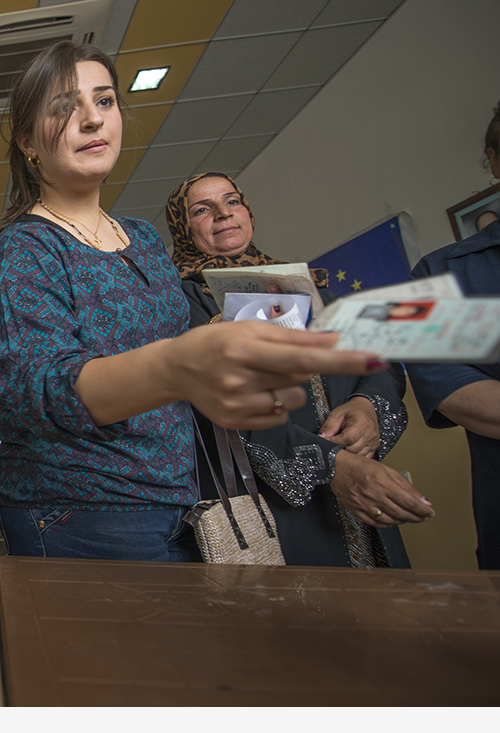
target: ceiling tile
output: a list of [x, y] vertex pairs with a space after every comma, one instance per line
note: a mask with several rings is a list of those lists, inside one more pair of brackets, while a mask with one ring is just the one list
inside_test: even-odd
[[130, 119], [125, 118], [122, 145], [123, 148], [146, 146], [150, 144], [165, 118], [172, 108], [173, 104], [161, 104], [159, 105], [150, 105], [143, 107], [130, 108]]
[[154, 205], [126, 205], [125, 197], [122, 202], [117, 200], [112, 210], [113, 215], [122, 216], [130, 216], [136, 218], [144, 218], [152, 222], [158, 215], [160, 213], [164, 212], [166, 202], [169, 196], [185, 179], [185, 177], [179, 177], [177, 178], [169, 178], [160, 182], [161, 188], [161, 203], [156, 202]]
[[259, 93], [248, 106], [228, 131], [226, 136], [230, 136], [270, 133], [276, 133], [293, 118], [316, 93], [321, 87], [317, 86], [298, 89]]
[[357, 0], [354, 2], [351, 0], [331, 0], [323, 11], [312, 24], [312, 27], [340, 23], [347, 23], [357, 21], [368, 20], [374, 18], [385, 18], [392, 14], [396, 8], [400, 6], [404, 0]]
[[108, 55], [112, 55], [113, 58], [120, 49], [132, 17], [137, 5], [137, 0], [114, 0], [106, 24], [101, 40], [100, 46]]
[[234, 121], [255, 95], [238, 95], [230, 97], [179, 103], [175, 104], [159, 131], [153, 143], [158, 144], [204, 139], [219, 138], [223, 136]]
[[213, 37], [220, 38], [231, 36], [237, 36], [307, 28], [327, 4], [327, 0], [277, 0], [235, 0]]
[[231, 4], [231, 0], [181, 0], [138, 0], [137, 6], [131, 21], [122, 46], [122, 50], [160, 46], [209, 39], [212, 35]]
[[118, 183], [127, 181], [133, 173], [144, 154], [146, 150], [122, 150], [116, 163], [112, 171], [107, 178], [107, 183]]
[[149, 207], [143, 206], [145, 207], [128, 208], [125, 210], [121, 211], [114, 207], [113, 210], [113, 215], [118, 216], [126, 216], [132, 218], [145, 219], [153, 223], [154, 219], [158, 217], [159, 213], [163, 212], [165, 207], [153, 206]]
[[193, 99], [244, 92], [257, 91], [273, 72], [300, 37], [301, 33], [288, 33], [284, 34], [264, 36], [237, 40], [226, 40], [209, 44], [194, 73], [180, 94], [180, 99]]
[[290, 86], [325, 83], [355, 52], [382, 23], [378, 21], [369, 22], [307, 31], [265, 85], [264, 89], [273, 89]]
[[197, 172], [214, 171], [219, 171], [224, 172], [232, 170], [241, 170], [257, 155], [274, 136], [272, 135], [258, 135], [260, 136], [232, 139], [226, 139], [219, 142], [212, 151], [201, 163], [197, 168]]
[[168, 179], [160, 181], [149, 181], [129, 182], [120, 195], [113, 206], [113, 213], [121, 211], [126, 215], [127, 211], [140, 209], [144, 206], [146, 207], [157, 206], [159, 208], [165, 205], [168, 197], [173, 189], [178, 185], [177, 181], [182, 182], [185, 177]]
[[151, 179], [160, 179], [169, 177], [188, 176], [196, 169], [199, 164], [208, 154], [214, 146], [213, 141], [200, 143], [180, 144], [155, 147], [148, 150], [135, 170], [131, 180], [136, 181]]

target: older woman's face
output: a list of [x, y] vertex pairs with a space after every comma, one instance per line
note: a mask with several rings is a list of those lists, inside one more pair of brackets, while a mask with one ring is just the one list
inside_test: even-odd
[[223, 255], [231, 257], [243, 253], [250, 243], [253, 235], [253, 230], [248, 210], [241, 202], [241, 197], [233, 188], [232, 184], [225, 178], [212, 176], [198, 180], [190, 187], [187, 197], [187, 205], [193, 240], [196, 247], [199, 251], [211, 256]]

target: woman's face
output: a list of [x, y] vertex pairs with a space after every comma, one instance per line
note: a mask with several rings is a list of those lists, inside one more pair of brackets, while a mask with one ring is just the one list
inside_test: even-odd
[[223, 255], [233, 257], [244, 252], [252, 240], [253, 228], [248, 210], [241, 202], [241, 197], [226, 178], [212, 176], [198, 180], [190, 187], [187, 197], [187, 206], [194, 245], [199, 251], [210, 256]]
[[60, 121], [60, 89], [55, 90], [46, 116], [32, 137], [25, 136], [17, 141], [25, 154], [40, 158], [40, 169], [45, 180], [54, 186], [73, 189], [88, 185], [99, 185], [111, 171], [120, 153], [122, 130], [122, 120], [111, 78], [106, 68], [98, 62], [85, 61], [77, 63], [76, 67], [78, 90], [75, 107], [68, 124], [55, 149], [51, 150], [46, 147], [44, 140], [50, 141]]

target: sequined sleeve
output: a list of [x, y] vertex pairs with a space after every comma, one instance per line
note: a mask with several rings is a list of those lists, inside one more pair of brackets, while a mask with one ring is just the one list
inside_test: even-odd
[[333, 479], [335, 471], [335, 458], [342, 446], [334, 445], [325, 458], [322, 451], [318, 445], [301, 445], [294, 448], [294, 458], [278, 458], [274, 451], [262, 445], [251, 443], [243, 438], [243, 442], [253, 469], [260, 477], [290, 504], [297, 507], [302, 506], [310, 501], [313, 489], [318, 485], [328, 483]]
[[330, 483], [335, 476], [335, 457], [343, 447], [322, 438], [317, 434], [332, 409], [356, 396], [363, 396], [373, 404], [377, 413], [380, 429], [380, 447], [375, 458], [379, 460], [385, 456], [395, 444], [406, 427], [407, 414], [401, 399], [405, 386], [404, 370], [397, 367], [387, 372], [367, 377], [313, 375], [305, 387], [308, 394], [307, 405], [294, 413], [286, 425], [266, 431], [253, 431], [242, 435], [253, 469], [263, 480], [293, 506], [305, 505], [311, 498], [314, 488], [319, 485]]
[[403, 402], [397, 411], [392, 410], [389, 401], [379, 395], [370, 396], [359, 392], [355, 392], [350, 397], [362, 396], [369, 400], [373, 405], [377, 413], [380, 436], [380, 445], [377, 451], [377, 457], [380, 461], [387, 455], [397, 442], [406, 428], [408, 421], [407, 411]]

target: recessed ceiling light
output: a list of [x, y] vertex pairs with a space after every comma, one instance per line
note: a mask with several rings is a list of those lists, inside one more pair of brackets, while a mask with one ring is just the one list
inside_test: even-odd
[[132, 92], [158, 89], [160, 85], [170, 68], [168, 65], [167, 67], [148, 69], [139, 70], [136, 75], [128, 91], [128, 92]]

